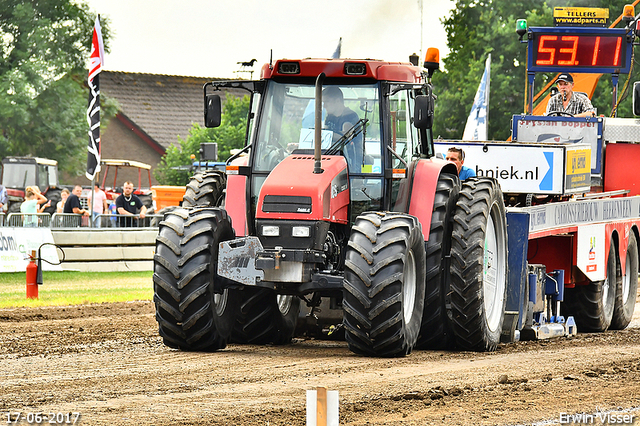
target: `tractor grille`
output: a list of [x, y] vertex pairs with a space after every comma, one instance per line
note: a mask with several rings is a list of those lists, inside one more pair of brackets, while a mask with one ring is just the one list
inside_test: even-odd
[[266, 195], [263, 202], [262, 211], [266, 213], [301, 213], [310, 214], [312, 210], [312, 201], [311, 197], [305, 196], [294, 196], [272, 195]]

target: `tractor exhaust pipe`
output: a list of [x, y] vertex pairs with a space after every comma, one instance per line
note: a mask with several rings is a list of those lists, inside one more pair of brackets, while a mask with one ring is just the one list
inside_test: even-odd
[[322, 115], [322, 85], [325, 77], [325, 73], [320, 73], [317, 78], [315, 86], [315, 122], [314, 145], [314, 168], [313, 173], [318, 174], [323, 173], [323, 169], [321, 167], [321, 157]]

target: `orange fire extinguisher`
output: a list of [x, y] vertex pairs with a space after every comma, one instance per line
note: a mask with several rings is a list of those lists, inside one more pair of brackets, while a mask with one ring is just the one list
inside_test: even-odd
[[37, 281], [38, 271], [38, 266], [36, 263], [36, 252], [34, 249], [30, 257], [30, 261], [26, 268], [26, 293], [27, 299], [38, 299], [38, 285]]

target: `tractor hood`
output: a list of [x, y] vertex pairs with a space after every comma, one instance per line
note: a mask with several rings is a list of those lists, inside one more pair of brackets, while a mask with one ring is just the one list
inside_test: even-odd
[[314, 157], [307, 155], [291, 155], [279, 163], [268, 176], [263, 185], [260, 192], [256, 214], [256, 219], [322, 220], [344, 224], [348, 223], [349, 185], [346, 159], [341, 156], [326, 155], [321, 157], [323, 173], [314, 173]]

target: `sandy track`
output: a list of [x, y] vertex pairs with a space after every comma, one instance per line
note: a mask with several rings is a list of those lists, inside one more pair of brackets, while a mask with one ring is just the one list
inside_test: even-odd
[[157, 334], [153, 303], [139, 302], [74, 307], [0, 310], [0, 410], [2, 423], [8, 421], [6, 412], [51, 413], [81, 412], [80, 424], [305, 425], [305, 391], [322, 385], [339, 392], [341, 425], [467, 425], [556, 424], [562, 413], [595, 413], [612, 410], [616, 415], [626, 408], [640, 425], [640, 390], [640, 306], [630, 329], [599, 334], [580, 334], [577, 338], [501, 345], [495, 353], [417, 351], [403, 359], [376, 359], [357, 356], [348, 351], [346, 343], [297, 339], [287, 347], [234, 345], [216, 353], [188, 353], [165, 348]]

